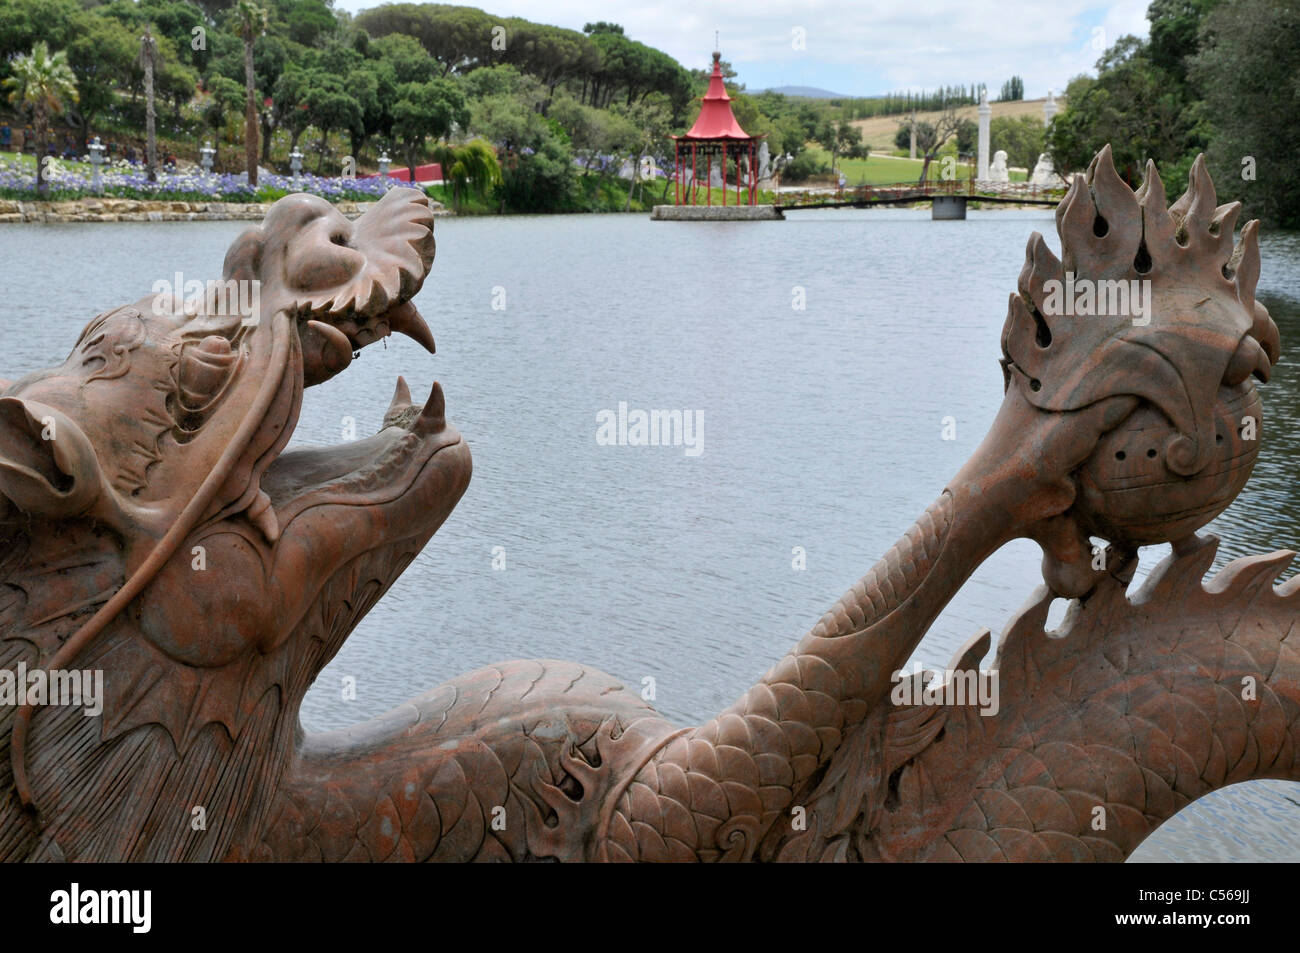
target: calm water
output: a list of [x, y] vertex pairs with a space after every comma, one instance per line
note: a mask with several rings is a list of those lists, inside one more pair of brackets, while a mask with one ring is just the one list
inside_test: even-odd
[[[440, 220], [438, 261], [418, 301], [439, 343], [434, 357], [404, 339], [367, 349], [344, 376], [308, 392], [295, 445], [339, 442], [350, 416], [361, 435], [377, 428], [400, 373], [420, 398], [436, 376], [475, 456], [474, 482], [444, 528], [354, 634], [305, 700], [302, 719], [309, 730], [336, 728], [373, 716], [457, 673], [513, 657], [580, 659], [636, 685], [653, 676], [660, 710], [681, 723], [697, 723], [733, 701], [910, 525], [975, 448], [1000, 403], [999, 334], [1030, 231], [1039, 230], [1057, 247], [1051, 212], [975, 212], [965, 223], [931, 223], [928, 211], [797, 212], [786, 223], [654, 224], [639, 215]], [[6, 352], [0, 375], [12, 378], [63, 358], [85, 321], [102, 309], [136, 299], [179, 269], [189, 277], [215, 277], [239, 223], [8, 226], [0, 230]], [[1300, 506], [1293, 474], [1300, 459], [1300, 235], [1266, 237], [1261, 295], [1281, 327], [1287, 355], [1266, 389], [1267, 439], [1248, 491], [1212, 528], [1224, 538], [1219, 562], [1300, 542]], [[1202, 799], [1148, 840], [1134, 859], [1300, 859], [1300, 784], [1257, 782]], [[936, 623], [915, 658], [940, 667], [982, 625], [997, 631], [1040, 581], [1038, 547], [1022, 540], [1003, 549], [982, 567]], [[693, 410], [703, 415], [703, 454], [690, 458], [679, 448], [597, 446], [596, 413], [622, 401], [632, 408]], [[340, 700], [342, 677], [356, 677], [358, 699]], [[792, 547], [806, 550], [807, 571], [792, 571]], [[940, 439], [945, 416], [957, 420], [956, 440]], [[1155, 548], [1143, 555], [1143, 572], [1165, 555]]]

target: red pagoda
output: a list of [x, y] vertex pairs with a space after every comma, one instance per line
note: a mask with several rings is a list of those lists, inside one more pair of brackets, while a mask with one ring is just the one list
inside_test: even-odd
[[[734, 160], [736, 167], [736, 204], [755, 205], [757, 198], [757, 178], [756, 147], [761, 136], [749, 136], [738, 123], [732, 111], [731, 100], [725, 89], [720, 63], [720, 51], [713, 52], [713, 69], [699, 115], [690, 130], [684, 136], [675, 136], [675, 205], [696, 205], [698, 195], [698, 168], [702, 161], [705, 169], [707, 205], [712, 205], [712, 169], [716, 160], [721, 159], [722, 206], [727, 204], [727, 161]], [[744, 185], [740, 170], [743, 157], [749, 170], [748, 185]], [[685, 173], [688, 165], [690, 170], [689, 183]]]

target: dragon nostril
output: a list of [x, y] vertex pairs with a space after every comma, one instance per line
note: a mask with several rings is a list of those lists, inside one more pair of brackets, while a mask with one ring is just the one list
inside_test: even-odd
[[348, 247], [348, 238], [345, 234], [337, 233], [331, 236], [330, 240], [332, 244], [342, 247]]

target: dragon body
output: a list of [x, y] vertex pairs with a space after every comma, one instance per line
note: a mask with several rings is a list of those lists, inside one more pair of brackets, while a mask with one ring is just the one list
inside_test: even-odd
[[[418, 193], [396, 189], [355, 225], [305, 195], [286, 198], [227, 255], [226, 278], [260, 282], [260, 314], [159, 316], [145, 303], [96, 318], [65, 365], [0, 388], [0, 666], [102, 668], [107, 678], [103, 718], [64, 708], [0, 708], [0, 859], [311, 861], [851, 861], [1122, 860], [1161, 822], [1206, 792], [1247, 778], [1300, 778], [1300, 667], [1295, 584], [1273, 587], [1291, 553], [1236, 560], [1206, 583], [1215, 543], [1195, 534], [1243, 488], [1258, 450], [1263, 408], [1255, 387], [1280, 356], [1277, 329], [1253, 294], [1260, 267], [1255, 222], [1235, 236], [1236, 204], [1221, 206], [1199, 160], [1186, 196], [1169, 207], [1154, 166], [1136, 194], [1122, 183], [1104, 149], [1057, 210], [1062, 260], [1034, 234], [1003, 333], [1004, 403], [982, 444], [895, 545], [736, 703], [701, 726], [677, 727], [610, 676], [569, 661], [513, 661], [465, 674], [363, 725], [316, 736], [301, 731], [298, 706], [317, 673], [447, 517], [470, 480], [469, 450], [446, 419], [441, 388], [418, 406], [401, 380], [380, 434], [340, 448], [284, 452], [305, 388], [346, 370], [353, 351], [398, 329], [433, 349], [430, 333], [411, 304], [433, 259], [432, 218]], [[1004, 543], [1024, 536], [1042, 545], [1044, 585], [1008, 626], [986, 671], [991, 636], [978, 634], [943, 674], [901, 672], [930, 625], [978, 566]], [[1150, 281], [1151, 310], [1085, 321], [1055, 311], [1053, 281]], [[1139, 592], [1128, 593], [1137, 546], [1169, 541], [1175, 552]], [[947, 688], [995, 672], [995, 697], [952, 698]], [[1073, 600], [1064, 624], [1046, 632], [1047, 606], [1058, 596]], [[116, 423], [124, 405], [144, 408], [134, 430]], [[68, 436], [38, 439], [49, 418]]]

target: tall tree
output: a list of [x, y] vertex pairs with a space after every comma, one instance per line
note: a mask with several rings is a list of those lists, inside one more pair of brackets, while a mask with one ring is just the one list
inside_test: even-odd
[[837, 121], [828, 119], [819, 130], [816, 141], [831, 154], [831, 172], [838, 172], [838, 158], [842, 155], [853, 156], [860, 152], [862, 137], [861, 131], [844, 120]]
[[55, 49], [64, 49], [80, 33], [81, 4], [74, 0], [5, 0], [0, 5], [0, 79], [12, 75], [9, 66], [12, 58], [30, 51], [36, 42], [43, 42]]
[[586, 105], [569, 96], [557, 97], [548, 116], [561, 125], [569, 137], [571, 148], [583, 167], [583, 178], [589, 176], [593, 167], [597, 165], [598, 157], [609, 152], [609, 113]]
[[330, 133], [337, 130], [351, 130], [363, 122], [363, 107], [353, 95], [344, 78], [319, 70], [313, 70], [308, 73], [310, 82], [303, 101], [306, 117], [320, 132], [320, 144], [318, 154], [317, 174], [322, 174], [324, 161]]
[[355, 24], [375, 38], [395, 33], [411, 36], [418, 40], [434, 59], [441, 74], [466, 73], [478, 67], [498, 61], [502, 42], [509, 50], [510, 42], [509, 34], [502, 34], [494, 28], [502, 26], [498, 19], [480, 10], [464, 6], [398, 3], [382, 5], [366, 10], [357, 16]]
[[1179, 83], [1187, 82], [1189, 58], [1196, 53], [1199, 45], [1198, 36], [1203, 22], [1210, 11], [1221, 4], [1223, 0], [1152, 0], [1147, 12], [1147, 18], [1150, 24], [1148, 45], [1150, 58], [1154, 65], [1164, 70]]
[[464, 96], [454, 81], [444, 78], [439, 78], [427, 83], [407, 83], [399, 88], [398, 101], [393, 108], [393, 136], [403, 146], [411, 179], [414, 183], [416, 161], [427, 137], [446, 139], [454, 126], [465, 127], [469, 122], [469, 113]]
[[159, 61], [157, 43], [150, 29], [147, 25], [145, 31], [140, 40], [140, 51], [138, 61], [144, 72], [144, 80], [146, 100], [146, 168], [148, 180], [153, 183], [157, 178], [157, 158], [155, 96], [155, 69]]
[[33, 125], [36, 138], [37, 190], [43, 192], [47, 187], [44, 162], [50, 117], [62, 113], [68, 103], [78, 100], [75, 77], [62, 51], [51, 54], [46, 42], [36, 42], [30, 54], [17, 55], [10, 63], [11, 74], [3, 83], [9, 90], [8, 101], [22, 109], [31, 109], [33, 116]]
[[[630, 211], [633, 190], [639, 188], [641, 181], [640, 173], [642, 156], [648, 157], [655, 161], [663, 161], [666, 157], [662, 150], [662, 145], [668, 141], [669, 117], [667, 109], [662, 105], [641, 101], [625, 110], [625, 116], [635, 133], [630, 144], [632, 148], [630, 158], [632, 169], [632, 178], [630, 182], [624, 212]], [[641, 187], [638, 191], [643, 195], [645, 190]]]
[[998, 100], [1001, 101], [1021, 101], [1024, 97], [1024, 90], [1023, 79], [1018, 76], [1014, 76], [1002, 85]]
[[[940, 114], [933, 123], [922, 121], [916, 122], [917, 136], [917, 148], [923, 159], [922, 168], [918, 182], [923, 183], [927, 180], [930, 165], [947, 142], [963, 132], [963, 124], [969, 121], [958, 115], [957, 107], [960, 103], [960, 99], [952, 99], [945, 103]], [[910, 129], [911, 119], [899, 120], [900, 126]]]
[[275, 85], [273, 95], [274, 108], [277, 118], [277, 126], [282, 125], [288, 129], [290, 135], [289, 152], [296, 151], [301, 136], [312, 122], [306, 105], [309, 91], [323, 79], [319, 71], [291, 68], [282, 73]]
[[1300, 130], [1296, 120], [1300, 113], [1300, 9], [1286, 0], [1239, 0], [1217, 7], [1205, 20], [1200, 52], [1189, 61], [1191, 78], [1205, 93], [1206, 112], [1214, 128], [1206, 157], [1225, 197], [1243, 199], [1248, 215], [1258, 216], [1271, 224], [1293, 229], [1300, 228], [1300, 171], [1295, 160], [1300, 154]]
[[128, 85], [137, 53], [137, 42], [135, 34], [118, 20], [100, 15], [92, 11], [82, 17], [79, 31], [67, 46], [68, 62], [77, 78], [78, 100], [76, 108], [69, 110], [69, 118], [77, 128], [81, 151], [85, 152], [90, 131], [96, 117], [116, 102], [115, 90]]
[[254, 67], [254, 46], [258, 37], [265, 33], [268, 23], [267, 12], [251, 0], [238, 0], [235, 12], [238, 32], [243, 44], [246, 98], [245, 109], [245, 156], [249, 186], [255, 188], [258, 183], [259, 128]]
[[232, 119], [238, 115], [238, 111], [244, 100], [244, 91], [240, 84], [224, 76], [217, 75], [208, 80], [208, 90], [210, 98], [202, 114], [204, 122], [212, 129], [215, 147], [214, 160], [218, 159], [228, 119]]
[[1097, 62], [1098, 77], [1078, 76], [1067, 85], [1067, 108], [1056, 116], [1047, 132], [1047, 149], [1057, 170], [1063, 173], [1085, 168], [1099, 149], [1110, 142], [1116, 167], [1130, 185], [1137, 186], [1147, 157], [1155, 160], [1167, 182], [1182, 178], [1197, 151], [1205, 147], [1207, 132], [1199, 122], [1199, 108], [1187, 99], [1185, 88], [1153, 61], [1146, 41], [1128, 34], [1119, 38]]

